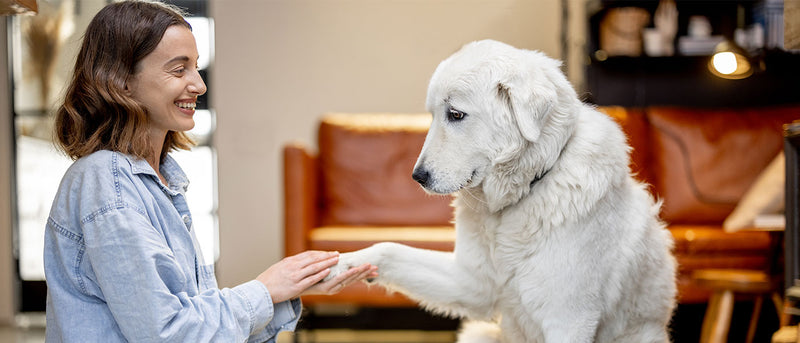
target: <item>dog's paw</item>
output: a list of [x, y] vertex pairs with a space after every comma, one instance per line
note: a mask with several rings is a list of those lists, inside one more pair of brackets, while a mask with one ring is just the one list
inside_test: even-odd
[[364, 259], [359, 255], [363, 255], [360, 250], [355, 252], [345, 253], [340, 254], [338, 263], [330, 268], [330, 272], [323, 280], [323, 282], [327, 281], [345, 272], [354, 267], [362, 266], [364, 263], [368, 263], [368, 261], [361, 261]]
[[[352, 252], [340, 254], [338, 264], [330, 268], [331, 272], [323, 280], [323, 282], [331, 279], [345, 272], [351, 268], [360, 266], [368, 263], [379, 267], [378, 273], [381, 274], [381, 272], [383, 257], [390, 248], [391, 250], [392, 243], [379, 243], [367, 248]], [[364, 281], [370, 284], [376, 283], [379, 281], [380, 275], [379, 277], [366, 279]]]

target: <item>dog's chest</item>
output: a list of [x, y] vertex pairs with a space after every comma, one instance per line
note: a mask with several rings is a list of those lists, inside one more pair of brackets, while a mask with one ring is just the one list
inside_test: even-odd
[[518, 274], [518, 269], [534, 260], [542, 242], [537, 240], [535, 230], [528, 221], [510, 220], [504, 216], [492, 215], [471, 215], [463, 211], [457, 221], [458, 233], [456, 248], [457, 255], [465, 258], [465, 263], [472, 264], [489, 279], [494, 280], [498, 287], [506, 290], [509, 286], [509, 280]]

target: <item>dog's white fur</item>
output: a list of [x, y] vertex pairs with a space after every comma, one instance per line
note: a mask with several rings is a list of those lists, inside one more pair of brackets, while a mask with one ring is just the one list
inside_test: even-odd
[[[621, 128], [608, 117], [580, 101], [560, 69], [560, 63], [537, 51], [521, 50], [493, 40], [470, 43], [440, 64], [431, 78], [426, 106], [434, 117], [413, 174], [428, 192], [440, 194], [456, 193], [455, 206], [456, 245], [453, 253], [418, 249], [395, 243], [380, 243], [357, 252], [342, 254], [331, 275], [337, 275], [347, 268], [369, 262], [378, 266], [380, 276], [371, 281], [409, 296], [433, 312], [480, 321], [465, 324], [458, 342], [669, 342], [667, 328], [675, 303], [675, 260], [671, 254], [672, 238], [658, 218], [659, 206], [629, 171], [629, 148]], [[466, 114], [461, 120], [451, 116], [450, 111]]]

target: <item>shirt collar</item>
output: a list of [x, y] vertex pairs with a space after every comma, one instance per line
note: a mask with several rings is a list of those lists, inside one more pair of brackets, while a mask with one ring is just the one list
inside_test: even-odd
[[[184, 172], [176, 161], [168, 154], [160, 166], [161, 172], [169, 185], [170, 192], [185, 193], [189, 185], [189, 181]], [[151, 175], [157, 179], [158, 179], [157, 174], [146, 160], [129, 155], [125, 155], [132, 167], [132, 172], [135, 174], [142, 174]]]

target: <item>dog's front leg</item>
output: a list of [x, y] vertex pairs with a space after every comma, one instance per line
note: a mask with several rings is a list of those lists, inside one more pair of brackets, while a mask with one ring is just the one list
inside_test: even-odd
[[490, 320], [493, 315], [492, 303], [494, 302], [491, 289], [481, 289], [487, 285], [475, 279], [473, 272], [456, 263], [453, 253], [415, 248], [396, 243], [378, 243], [368, 248], [350, 253], [341, 254], [339, 264], [333, 267], [329, 277], [335, 276], [348, 269], [366, 263], [378, 266], [378, 276], [369, 283], [381, 285], [392, 291], [398, 291], [421, 303], [426, 308], [438, 313], [481, 320]]

